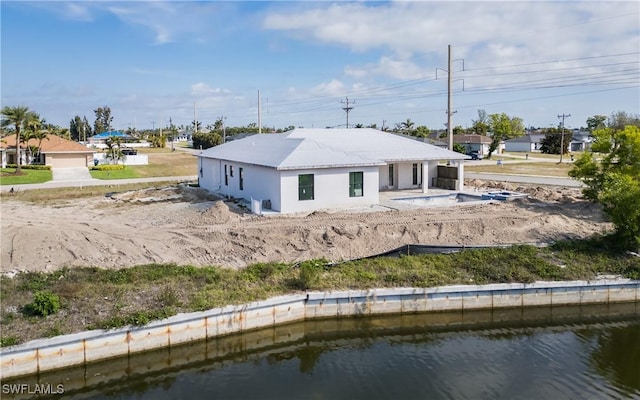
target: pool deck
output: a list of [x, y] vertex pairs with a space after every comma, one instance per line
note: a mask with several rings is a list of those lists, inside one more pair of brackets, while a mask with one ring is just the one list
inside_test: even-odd
[[478, 195], [485, 191], [479, 191], [473, 188], [470, 188], [461, 192], [454, 190], [450, 190], [435, 188], [429, 188], [427, 193], [423, 193], [421, 189], [396, 190], [380, 191], [379, 194], [379, 205], [387, 209], [398, 210], [420, 209], [427, 207], [446, 207], [456, 205], [454, 204], [445, 205], [443, 204], [436, 204], [427, 206], [423, 205], [411, 204], [410, 202], [400, 201], [397, 199], [401, 199], [437, 196], [444, 196], [459, 193], [474, 195]]

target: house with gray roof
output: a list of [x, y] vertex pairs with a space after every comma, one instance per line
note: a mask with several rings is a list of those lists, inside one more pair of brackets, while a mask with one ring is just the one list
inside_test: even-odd
[[518, 137], [506, 140], [505, 141], [505, 151], [512, 152], [540, 152], [541, 145], [545, 135], [541, 134], [531, 133]]
[[[201, 187], [225, 196], [245, 199], [252, 202], [256, 201], [266, 208], [283, 213], [306, 212], [314, 210], [374, 205], [379, 203], [379, 190], [420, 189], [426, 193], [429, 188], [444, 183], [459, 190], [463, 190], [463, 165], [460, 161], [469, 158], [465, 155], [374, 129], [296, 129], [280, 134], [259, 134], [236, 140], [206, 150], [198, 154], [199, 182]], [[448, 172], [449, 177], [439, 177], [438, 164], [444, 161], [453, 161], [455, 170]], [[453, 172], [458, 179], [450, 178]]]

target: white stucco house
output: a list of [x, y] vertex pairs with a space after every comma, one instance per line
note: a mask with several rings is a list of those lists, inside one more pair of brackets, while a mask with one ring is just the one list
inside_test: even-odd
[[[465, 155], [374, 129], [296, 129], [285, 133], [255, 135], [223, 144], [198, 153], [199, 183], [201, 187], [225, 196], [240, 198], [259, 203], [262, 207], [283, 213], [305, 212], [322, 209], [375, 205], [379, 203], [379, 190], [386, 190], [420, 188], [426, 193], [429, 187], [442, 187], [463, 190], [463, 163], [458, 161], [468, 159]], [[438, 164], [444, 161], [453, 161], [454, 166], [447, 169], [447, 176], [438, 176], [439, 171]]]

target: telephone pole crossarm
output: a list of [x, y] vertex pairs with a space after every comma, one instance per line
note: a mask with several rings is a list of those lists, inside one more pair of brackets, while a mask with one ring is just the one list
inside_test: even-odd
[[352, 105], [350, 108], [350, 104], [355, 104], [355, 101], [351, 101], [347, 98], [349, 97], [345, 97], [345, 101], [339, 101], [343, 104], [345, 104], [345, 107], [341, 108], [346, 112], [346, 127], [348, 130], [349, 126], [349, 112], [353, 109]]

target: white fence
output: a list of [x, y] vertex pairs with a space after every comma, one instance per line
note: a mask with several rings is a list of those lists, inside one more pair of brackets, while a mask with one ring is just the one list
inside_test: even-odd
[[[118, 164], [131, 165], [148, 165], [148, 154], [140, 154], [138, 155], [126, 155], [123, 162], [122, 161]], [[99, 164], [110, 164], [112, 160], [108, 160], [105, 153], [93, 153], [94, 164], [97, 159]]]

